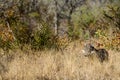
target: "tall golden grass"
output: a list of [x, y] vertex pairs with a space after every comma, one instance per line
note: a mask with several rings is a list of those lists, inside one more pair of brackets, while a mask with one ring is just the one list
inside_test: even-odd
[[[9, 51], [9, 54], [13, 56], [10, 62], [7, 63], [8, 70], [5, 72], [1, 72], [0, 80], [120, 80], [120, 52], [109, 50], [109, 61], [102, 64], [96, 59], [95, 60], [91, 60], [86, 57], [83, 56], [81, 52], [82, 47], [81, 46], [80, 44], [74, 43], [74, 47], [72, 44], [66, 48], [63, 52], [63, 54], [60, 52], [53, 50], [37, 51], [33, 51], [28, 48], [26, 48], [22, 51], [19, 49], [11, 51]], [[5, 55], [1, 52], [2, 54], [0, 55]], [[4, 56], [2, 56], [3, 59]]]

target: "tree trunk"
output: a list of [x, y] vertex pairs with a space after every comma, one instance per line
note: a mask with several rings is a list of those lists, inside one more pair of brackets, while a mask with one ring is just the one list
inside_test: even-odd
[[55, 36], [58, 35], [58, 31], [59, 23], [59, 18], [57, 6], [58, 5], [56, 1], [54, 1], [55, 6], [54, 19], [54, 27], [55, 33], [54, 31]]

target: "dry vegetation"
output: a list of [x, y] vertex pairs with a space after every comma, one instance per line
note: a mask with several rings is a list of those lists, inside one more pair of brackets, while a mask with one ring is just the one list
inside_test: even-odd
[[18, 49], [11, 51], [9, 51], [9, 54], [5, 55], [3, 50], [0, 51], [1, 55], [0, 66], [0, 73], [1, 75], [0, 80], [120, 80], [120, 56], [119, 58], [120, 52], [109, 50], [109, 61], [102, 64], [97, 61], [97, 59], [92, 61], [82, 55], [81, 51], [82, 47], [79, 43], [80, 42], [75, 42], [73, 43], [72, 43], [64, 50], [64, 54], [61, 54], [61, 52], [58, 52], [53, 50], [37, 51], [33, 51], [28, 48], [30, 47], [25, 47], [22, 52], [22, 50]]
[[[120, 52], [120, 0], [0, 0], [0, 80], [120, 80], [120, 56], [119, 58]], [[109, 53], [109, 62], [100, 63], [97, 58], [93, 58], [93, 60], [87, 58], [83, 56], [82, 49], [83, 44], [87, 42], [87, 41], [94, 45], [96, 49], [99, 48], [105, 48]]]

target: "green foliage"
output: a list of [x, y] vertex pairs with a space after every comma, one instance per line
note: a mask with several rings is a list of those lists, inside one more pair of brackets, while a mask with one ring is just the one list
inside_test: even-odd
[[107, 37], [105, 32], [99, 29], [95, 32], [95, 37], [98, 38], [100, 38]]
[[[48, 4], [51, 2], [46, 3], [45, 4], [43, 0], [42, 1], [32, 0], [19, 0], [11, 2], [11, 4], [9, 4], [9, 0], [5, 3], [4, 0], [2, 2], [4, 3], [0, 7], [1, 7], [0, 18], [1, 18], [0, 23], [2, 27], [0, 27], [0, 35], [4, 32], [4, 34], [5, 38], [0, 38], [0, 47], [7, 48], [7, 49], [12, 48], [13, 44], [16, 46], [18, 45], [22, 45], [26, 44], [31, 45], [32, 48], [35, 49], [41, 49], [55, 47], [55, 46], [60, 47], [63, 42], [59, 41], [62, 40], [57, 38], [60, 36], [55, 37], [54, 35], [53, 37], [53, 29], [55, 28], [52, 28], [54, 24], [54, 11], [51, 11], [56, 9], [51, 9], [54, 8], [49, 6], [52, 4]], [[65, 26], [67, 24], [67, 20], [65, 23], [64, 21], [70, 17], [71, 21], [70, 25], [66, 27], [68, 27], [68, 31], [67, 31], [69, 38], [70, 36], [73, 40], [80, 39], [90, 39], [91, 37], [99, 39], [102, 41], [107, 41], [103, 44], [108, 47], [118, 46], [118, 41], [116, 41], [116, 37], [111, 39], [115, 39], [114, 41], [109, 42], [110, 40], [108, 35], [115, 36], [111, 33], [114, 32], [119, 33], [120, 27], [120, 4], [119, 6], [120, 1], [118, 0], [114, 0], [116, 1], [111, 0], [109, 3], [109, 1], [107, 2], [106, 0], [106, 4], [102, 4], [93, 1], [96, 4], [92, 5], [91, 5], [88, 3], [74, 9], [71, 15], [68, 14], [70, 13], [68, 9], [71, 5], [65, 7], [61, 14], [57, 16], [61, 17], [60, 22], [60, 26], [62, 22]], [[9, 29], [5, 29], [7, 30], [5, 31], [3, 31], [3, 29], [4, 28], [8, 28], [9, 27], [11, 29], [13, 33], [12, 36], [14, 35], [16, 39], [16, 43], [12, 42], [9, 36], [10, 34], [9, 33]], [[60, 16], [63, 12], [66, 16]], [[9, 25], [10, 26], [6, 26], [8, 21]], [[7, 39], [5, 34], [8, 34], [7, 37]], [[104, 44], [107, 43], [109, 44]], [[115, 45], [112, 44], [114, 43]], [[50, 8], [50, 12], [49, 10]], [[38, 28], [39, 26], [39, 30]], [[111, 28], [111, 32], [110, 30]]]
[[28, 43], [30, 38], [30, 34], [29, 27], [26, 25], [24, 25], [20, 23], [17, 24], [20, 26], [14, 26], [16, 25], [12, 26], [12, 30], [13, 29], [16, 39], [17, 37], [17, 42], [21, 43], [25, 44], [23, 43]]
[[8, 41], [10, 40], [4, 41], [0, 36], [0, 48], [3, 48], [4, 50], [13, 49], [14, 48], [13, 43], [14, 42]]
[[50, 39], [52, 36], [52, 32], [51, 34], [50, 27], [45, 23], [43, 23], [43, 25], [40, 30], [35, 31], [33, 35], [31, 36], [33, 36], [30, 43], [32, 47], [32, 48], [37, 49], [43, 49], [47, 47], [51, 46], [50, 42], [51, 44]]
[[120, 6], [116, 5], [108, 5], [106, 9], [108, 10], [104, 10], [104, 16], [106, 20], [108, 20], [111, 25], [113, 25], [120, 30]]
[[87, 5], [85, 5], [80, 8], [81, 14], [79, 13], [78, 12], [73, 15], [73, 18], [74, 30], [72, 33], [70, 30], [70, 32], [72, 36], [76, 36], [78, 38], [86, 39], [90, 38], [90, 32], [91, 28], [90, 30], [89, 26], [91, 23], [95, 23], [95, 17], [94, 16]]
[[30, 17], [40, 17], [40, 15], [36, 12], [32, 12], [28, 14]]
[[80, 8], [81, 12], [80, 16], [79, 17], [80, 22], [87, 24], [91, 23], [94, 19], [95, 15], [93, 15], [91, 9], [86, 5], [84, 6], [83, 6]]

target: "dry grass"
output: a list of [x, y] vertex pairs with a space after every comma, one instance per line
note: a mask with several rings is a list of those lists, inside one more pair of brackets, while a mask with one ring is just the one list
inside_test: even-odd
[[[102, 64], [101, 64], [96, 60], [92, 61], [82, 55], [81, 50], [81, 48], [76, 42], [73, 48], [73, 44], [71, 44], [65, 51], [64, 49], [64, 54], [61, 54], [61, 52], [57, 52], [53, 50], [37, 51], [36, 52], [34, 51], [28, 50], [30, 49], [23, 51], [19, 50], [9, 51], [9, 54], [13, 56], [11, 57], [7, 56], [7, 58], [4, 57], [3, 54], [0, 55], [2, 55], [1, 58], [2, 59], [0, 62], [3, 62], [4, 59], [7, 60], [7, 63], [1, 63], [2, 64], [5, 66], [1, 68], [1, 64], [0, 67], [0, 73], [1, 75], [0, 80], [120, 80], [120, 52], [110, 51], [109, 49], [109, 61]], [[5, 64], [6, 64], [8, 65], [6, 67]], [[7, 69], [6, 71], [3, 69]], [[0, 52], [2, 53], [2, 51]], [[11, 59], [8, 59], [9, 58]]]

